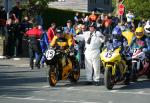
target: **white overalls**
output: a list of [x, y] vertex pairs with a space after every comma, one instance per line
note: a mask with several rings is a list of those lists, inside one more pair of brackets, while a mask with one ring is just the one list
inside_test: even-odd
[[86, 75], [87, 81], [91, 82], [93, 80], [96, 82], [98, 82], [100, 78], [100, 55], [99, 57], [100, 53], [100, 49], [101, 43], [105, 41], [105, 37], [98, 31], [94, 31], [92, 34], [92, 36], [90, 44], [87, 43], [87, 41], [90, 36], [90, 31], [87, 31], [80, 35], [76, 35], [75, 39], [80, 40], [85, 40], [85, 54], [84, 52], [85, 56], [85, 63]]

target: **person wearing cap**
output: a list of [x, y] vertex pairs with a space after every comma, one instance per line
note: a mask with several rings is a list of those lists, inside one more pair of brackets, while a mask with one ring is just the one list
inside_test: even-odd
[[67, 34], [71, 35], [75, 35], [76, 34], [74, 28], [72, 26], [72, 21], [70, 20], [68, 20], [66, 26], [65, 28], [64, 26], [64, 32]]
[[101, 45], [105, 40], [105, 38], [101, 32], [97, 31], [96, 30], [96, 23], [92, 22], [93, 23], [90, 23], [89, 27], [89, 31], [82, 32], [84, 33], [82, 34], [76, 35], [74, 38], [74, 39], [82, 41], [83, 40], [85, 40], [85, 64], [86, 74], [87, 82], [86, 84], [88, 85], [93, 84], [93, 81], [95, 85], [98, 86], [100, 85], [100, 59], [99, 57], [100, 53], [100, 49]]
[[36, 67], [39, 69], [40, 69], [40, 63], [42, 56], [42, 52], [40, 44], [40, 39], [43, 33], [42, 29], [38, 26], [40, 25], [34, 24], [33, 28], [32, 28], [27, 31], [26, 30], [25, 37], [26, 35], [29, 39], [29, 49], [30, 61], [30, 65], [31, 69], [34, 69], [34, 62], [35, 54], [37, 54], [38, 55], [36, 59], [35, 66]]

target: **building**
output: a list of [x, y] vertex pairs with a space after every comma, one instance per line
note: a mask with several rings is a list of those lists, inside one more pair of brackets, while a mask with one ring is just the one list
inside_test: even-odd
[[112, 0], [59, 0], [55, 2], [50, 2], [49, 5], [49, 7], [61, 9], [65, 9], [77, 11], [81, 11], [85, 12], [90, 11], [97, 9], [101, 11], [105, 11], [109, 12], [112, 11]]

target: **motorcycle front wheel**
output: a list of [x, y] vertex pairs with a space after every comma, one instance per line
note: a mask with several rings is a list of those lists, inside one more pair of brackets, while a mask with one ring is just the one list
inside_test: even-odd
[[112, 75], [112, 69], [109, 67], [105, 67], [104, 78], [104, 83], [106, 88], [110, 90], [113, 88], [114, 84], [114, 77]]
[[50, 66], [48, 73], [48, 77], [49, 85], [53, 87], [56, 85], [57, 81], [57, 71], [55, 66]]

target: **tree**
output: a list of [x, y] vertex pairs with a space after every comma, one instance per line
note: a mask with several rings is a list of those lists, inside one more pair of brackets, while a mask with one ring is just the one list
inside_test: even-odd
[[33, 17], [38, 14], [41, 13], [42, 9], [47, 8], [48, 7], [48, 3], [54, 1], [58, 1], [56, 0], [28, 0], [29, 2], [28, 15], [32, 17]]
[[58, 1], [56, 0], [29, 0], [29, 3], [32, 5], [38, 5], [42, 7], [48, 7], [48, 3], [54, 1]]
[[[122, 0], [121, 1], [123, 1], [123, 3], [125, 6], [126, 11], [130, 11], [129, 10], [135, 13], [136, 17], [141, 18], [145, 18], [146, 19], [150, 17], [150, 0]], [[116, 7], [118, 6], [115, 6], [116, 2], [119, 1], [120, 1], [120, 0], [113, 0], [113, 6]], [[118, 8], [114, 9], [117, 10], [117, 9]]]
[[125, 0], [124, 5], [125, 3], [126, 11], [130, 10], [135, 13], [136, 17], [143, 18], [149, 18], [150, 16], [150, 0]]

